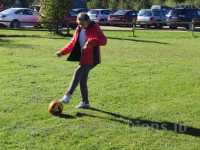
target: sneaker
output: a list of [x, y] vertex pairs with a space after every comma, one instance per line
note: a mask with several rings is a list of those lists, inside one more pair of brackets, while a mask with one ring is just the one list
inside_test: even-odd
[[71, 96], [67, 95], [64, 95], [62, 99], [61, 98], [60, 102], [67, 104], [70, 102]]
[[89, 104], [84, 102], [80, 102], [76, 107], [78, 109], [87, 109], [91, 106]]

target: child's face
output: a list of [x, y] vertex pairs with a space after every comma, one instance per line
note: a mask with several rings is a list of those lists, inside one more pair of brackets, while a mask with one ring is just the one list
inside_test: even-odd
[[87, 28], [88, 24], [88, 22], [87, 21], [83, 21], [78, 19], [77, 20], [78, 25], [79, 25], [83, 28]]

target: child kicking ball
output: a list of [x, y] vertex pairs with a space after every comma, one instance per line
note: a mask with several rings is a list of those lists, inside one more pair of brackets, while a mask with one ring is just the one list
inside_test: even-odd
[[89, 72], [99, 64], [101, 60], [100, 59], [100, 46], [106, 45], [107, 41], [107, 39], [100, 28], [99, 25], [94, 22], [90, 20], [89, 16], [85, 13], [80, 13], [77, 17], [77, 21], [78, 25], [73, 36], [71, 40], [66, 46], [56, 53], [57, 57], [62, 57], [63, 55], [70, 54], [68, 58], [68, 61], [75, 61], [80, 62], [78, 66], [75, 70], [71, 83], [68, 89], [64, 95], [61, 99], [60, 102], [65, 103], [69, 103], [73, 94], [73, 93], [78, 85], [79, 84], [80, 84], [80, 88], [82, 99], [80, 103], [75, 107], [77, 108], [81, 108], [86, 109], [90, 107], [88, 96], [88, 88], [87, 84], [88, 76]]

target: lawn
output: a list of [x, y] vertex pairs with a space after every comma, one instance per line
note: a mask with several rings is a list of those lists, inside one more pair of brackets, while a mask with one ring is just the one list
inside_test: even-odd
[[65, 61], [67, 57], [61, 58], [56, 58], [54, 54], [60, 48], [70, 40], [67, 38], [56, 36], [44, 31], [28, 31], [0, 30], [0, 143], [0, 150], [71, 150], [149, 150], [200, 150], [200, 144], [200, 42], [200, 33], [195, 33], [199, 38], [193, 38], [190, 32], [178, 32], [147, 30], [149, 31], [136, 31], [136, 37], [132, 37], [132, 32], [106, 31], [105, 33], [109, 38], [107, 47], [102, 47], [102, 64], [98, 66], [91, 72], [89, 82], [90, 100], [92, 108], [88, 110], [78, 110], [74, 108], [80, 101], [79, 87], [75, 92], [71, 103], [64, 106], [64, 113], [59, 117], [53, 116], [47, 113], [48, 104], [54, 99], [60, 98], [69, 84], [75, 67], [78, 64]]

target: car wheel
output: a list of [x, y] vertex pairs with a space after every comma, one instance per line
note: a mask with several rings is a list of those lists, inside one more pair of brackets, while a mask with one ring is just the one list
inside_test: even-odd
[[101, 24], [105, 24], [105, 20], [104, 19], [100, 19], [99, 23]]
[[187, 30], [192, 29], [191, 25], [186, 25], [185, 27]]
[[161, 24], [157, 24], [156, 27], [158, 29], [162, 29], [163, 27], [163, 25]]
[[168, 26], [171, 28], [169, 29], [177, 29], [177, 26], [173, 25]]
[[11, 23], [10, 27], [13, 28], [20, 28], [20, 22], [17, 20], [13, 20]]
[[133, 24], [132, 23], [128, 23], [127, 27], [131, 28], [132, 26], [133, 28]]
[[72, 25], [70, 26], [74, 31], [76, 29], [77, 25]]
[[145, 25], [140, 25], [140, 28], [145, 28]]
[[143, 27], [146, 29], [152, 28], [151, 27], [151, 25], [147, 24]]

